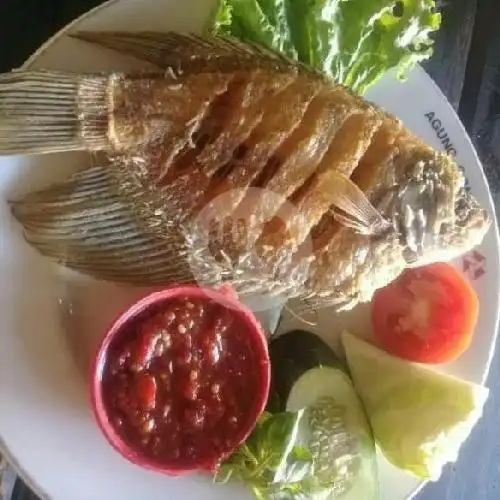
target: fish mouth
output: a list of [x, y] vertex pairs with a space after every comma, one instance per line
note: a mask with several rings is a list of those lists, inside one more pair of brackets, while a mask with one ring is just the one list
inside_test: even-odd
[[424, 161], [417, 161], [410, 167], [410, 171], [405, 183], [395, 188], [393, 192], [392, 212], [393, 228], [398, 232], [403, 250], [403, 256], [408, 265], [413, 267], [440, 261], [450, 261], [481, 243], [491, 223], [490, 215], [480, 205], [476, 199], [465, 187], [465, 179], [462, 172], [451, 158], [438, 155]]
[[[456, 232], [455, 240], [460, 237], [464, 239], [462, 246], [470, 247], [480, 244], [491, 225], [492, 220], [488, 212], [482, 208], [474, 196], [469, 192], [462, 188], [457, 195], [457, 200], [455, 204], [455, 220]], [[449, 242], [453, 244], [453, 237]]]

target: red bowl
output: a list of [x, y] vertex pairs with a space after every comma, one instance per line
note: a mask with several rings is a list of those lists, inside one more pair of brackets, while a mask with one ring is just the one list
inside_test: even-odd
[[[129, 461], [144, 468], [172, 476], [176, 476], [195, 471], [213, 471], [219, 463], [225, 459], [246, 440], [254, 428], [267, 403], [270, 384], [270, 364], [266, 337], [258, 321], [252, 312], [238, 300], [236, 295], [229, 287], [218, 290], [204, 288], [194, 285], [183, 285], [172, 287], [150, 294], [132, 305], [119, 315], [106, 332], [99, 346], [91, 367], [91, 402], [94, 416], [98, 425], [111, 446]], [[127, 327], [141, 314], [149, 309], [178, 298], [198, 299], [203, 298], [211, 299], [228, 308], [247, 325], [256, 361], [255, 369], [258, 376], [258, 387], [256, 400], [248, 417], [238, 432], [232, 449], [222, 456], [212, 457], [189, 465], [172, 462], [160, 463], [149, 458], [123, 439], [118, 433], [112, 423], [103, 398], [102, 379], [108, 349], [115, 338], [123, 332], [127, 332]]]

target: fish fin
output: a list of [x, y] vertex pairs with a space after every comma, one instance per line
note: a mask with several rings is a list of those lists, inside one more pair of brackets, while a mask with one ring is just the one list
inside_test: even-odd
[[146, 31], [133, 33], [120, 31], [100, 32], [81, 31], [71, 35], [72, 37], [132, 56], [155, 65], [163, 69], [174, 69], [179, 68], [183, 71], [198, 70], [201, 62], [204, 69], [224, 70], [240, 67], [248, 63], [272, 64], [273, 69], [282, 69], [299, 68], [304, 72], [323, 78], [316, 70], [296, 61], [292, 61], [281, 54], [270, 50], [257, 44], [244, 42], [228, 36], [224, 36], [185, 34], [170, 32], [165, 33]]
[[335, 311], [339, 312], [350, 309], [356, 305], [357, 299], [353, 297], [349, 297], [342, 294], [337, 294], [333, 292], [326, 295], [317, 293], [310, 290], [304, 290], [303, 292], [287, 302], [289, 312], [297, 319], [312, 326], [317, 325], [319, 321], [318, 315], [322, 309], [331, 308]]
[[[162, 68], [174, 66], [178, 63], [195, 59], [206, 60], [215, 56], [212, 44], [203, 42], [202, 38], [170, 32], [166, 33], [152, 32], [139, 32], [135, 33], [127, 32], [93, 32], [83, 31], [70, 35], [74, 38], [129, 55], [150, 63]], [[228, 55], [229, 51], [221, 46], [218, 51], [217, 56]]]
[[107, 167], [99, 166], [78, 172], [67, 181], [28, 195], [19, 200], [10, 202], [12, 213], [23, 227], [26, 241], [43, 255], [64, 266], [100, 279], [142, 286], [166, 285], [178, 282], [189, 282], [193, 280], [188, 264], [184, 257], [184, 240], [179, 234], [171, 232], [160, 238], [148, 233], [137, 223], [128, 204], [119, 197], [114, 188], [114, 182]]
[[100, 76], [82, 76], [68, 73], [44, 71], [15, 71], [0, 75], [0, 154], [35, 154], [76, 150], [99, 150], [107, 147], [107, 78]]
[[338, 172], [331, 171], [327, 174], [333, 178], [332, 189], [329, 190], [328, 195], [334, 208], [333, 213], [336, 220], [345, 226], [351, 227], [362, 234], [372, 235], [381, 233], [389, 228], [390, 224], [371, 203], [360, 188], [344, 175]]

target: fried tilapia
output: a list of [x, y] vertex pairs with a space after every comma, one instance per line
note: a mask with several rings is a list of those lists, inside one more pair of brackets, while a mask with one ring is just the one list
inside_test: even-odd
[[309, 300], [319, 306], [333, 304], [346, 309], [370, 299], [375, 290], [395, 279], [406, 266], [452, 258], [480, 243], [490, 224], [487, 214], [464, 188], [464, 177], [453, 159], [435, 151], [405, 129], [397, 119], [313, 71], [260, 48], [229, 39], [154, 33], [81, 33], [78, 38], [135, 56], [154, 65], [159, 70], [133, 74], [81, 75], [56, 72], [18, 71], [0, 76], [0, 154], [39, 153], [73, 150], [104, 151], [109, 155], [109, 165], [78, 173], [66, 182], [13, 203], [13, 213], [24, 227], [26, 237], [40, 252], [68, 266], [100, 278], [144, 285], [196, 281], [213, 284], [229, 282], [242, 292], [281, 294]]

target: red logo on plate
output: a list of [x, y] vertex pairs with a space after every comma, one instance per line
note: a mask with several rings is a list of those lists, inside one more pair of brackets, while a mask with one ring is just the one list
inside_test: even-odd
[[462, 266], [463, 272], [467, 274], [470, 279], [474, 281], [478, 279], [483, 276], [486, 272], [486, 257], [477, 251], [473, 251], [463, 257]]

